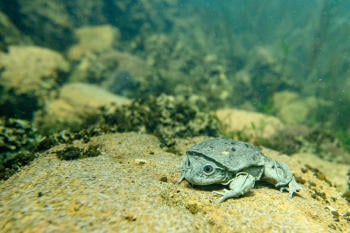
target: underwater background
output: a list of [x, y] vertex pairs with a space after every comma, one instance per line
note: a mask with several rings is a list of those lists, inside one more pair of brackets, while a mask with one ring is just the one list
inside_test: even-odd
[[[329, 169], [336, 173], [338, 164], [344, 172], [336, 177], [340, 191], [346, 200], [350, 199], [350, 172], [348, 168], [350, 161], [350, 2], [343, 0], [219, 0], [75, 0], [71, 1], [53, 0], [0, 0], [0, 178], [4, 183], [15, 174], [53, 148], [60, 148], [56, 152], [58, 160], [67, 161], [99, 156], [103, 150], [102, 144], [92, 142], [92, 138], [110, 134], [134, 132], [156, 136], [163, 151], [181, 156], [184, 150], [180, 140], [190, 140], [194, 137], [224, 137], [247, 141], [256, 145], [270, 148], [306, 163], [318, 159], [331, 164]], [[350, 214], [344, 214], [343, 220], [348, 223]], [[303, 155], [308, 153], [316, 156], [311, 159]], [[319, 179], [319, 172], [309, 168]], [[75, 145], [76, 141], [83, 142], [84, 146]], [[322, 174], [320, 179], [329, 182]], [[337, 230], [346, 228], [334, 225]], [[135, 142], [139, 141], [139, 136], [135, 136]]]
[[[325, 0], [295, 1], [194, 1], [169, 0], [165, 1], [52, 1], [48, 2], [37, 0], [30, 2], [1, 0], [0, 5], [1, 12], [0, 43], [1, 54], [0, 110], [4, 127], [9, 124], [7, 120], [14, 118], [33, 122], [40, 134], [47, 135], [69, 129], [77, 131], [85, 127], [97, 113], [95, 108], [87, 110], [75, 117], [57, 116], [50, 105], [57, 97], [61, 87], [69, 83], [78, 82], [100, 87], [114, 94], [143, 102], [151, 96], [169, 95], [191, 108], [195, 105], [203, 113], [226, 107], [230, 107], [263, 113], [276, 116], [287, 125], [296, 126], [283, 131], [287, 141], [294, 140], [294, 145], [285, 146], [272, 140], [262, 143], [280, 149], [289, 154], [300, 149], [303, 140], [310, 141], [317, 149], [328, 153], [328, 159], [350, 161], [347, 155], [336, 148], [341, 147], [348, 152], [350, 148], [350, 99], [349, 56], [350, 52], [349, 35], [350, 24], [348, 11], [350, 4], [346, 1]], [[134, 122], [127, 126], [123, 122], [118, 131], [137, 130], [145, 122]], [[160, 122], [153, 122], [147, 131], [153, 133]], [[11, 152], [11, 146], [3, 145], [5, 151]], [[201, 134], [214, 134], [203, 129]], [[20, 144], [15, 150], [22, 149]], [[160, 110], [154, 108], [153, 113]], [[132, 111], [142, 111], [136, 108]], [[179, 108], [179, 112], [186, 110]]]

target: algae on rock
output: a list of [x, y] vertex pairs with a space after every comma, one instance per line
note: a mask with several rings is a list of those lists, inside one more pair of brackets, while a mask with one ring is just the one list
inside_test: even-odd
[[[65, 125], [75, 125], [69, 128], [73, 131], [69, 134], [73, 139], [84, 138], [84, 135], [100, 135], [105, 133], [118, 132], [127, 132], [132, 131], [148, 133], [157, 136], [160, 140], [161, 144], [170, 150], [175, 151], [176, 139], [201, 135], [212, 136], [219, 136], [220, 124], [215, 115], [210, 113], [200, 111], [196, 102], [182, 97], [177, 97], [162, 95], [158, 97], [152, 96], [147, 98], [124, 102], [124, 105], [120, 105], [121, 102], [115, 102], [110, 105], [103, 102], [99, 108], [89, 109], [89, 111], [84, 111], [84, 116], [80, 116], [78, 111], [75, 116], [73, 112], [67, 111], [68, 115], [60, 123], [66, 123], [60, 126], [56, 126], [59, 119], [48, 116], [48, 119], [44, 120], [45, 112], [41, 112], [37, 117], [37, 123], [38, 127], [43, 133], [47, 135], [47, 140], [42, 143], [43, 147], [47, 149], [50, 145], [54, 145], [59, 143], [60, 139], [56, 139], [50, 134], [55, 133], [48, 129], [56, 129], [56, 133]], [[71, 107], [72, 109], [79, 109], [77, 104], [77, 107]]]
[[39, 137], [36, 132], [28, 121], [20, 119], [10, 118], [0, 118], [0, 179], [6, 179], [19, 170], [21, 166], [25, 165], [34, 159], [36, 155], [34, 151], [39, 140]]
[[200, 135], [214, 136], [218, 135], [220, 125], [217, 119], [213, 114], [201, 112], [196, 105], [185, 98], [162, 95], [158, 97], [152, 96], [148, 98], [134, 101], [130, 104], [113, 110], [107, 108], [103, 117], [106, 124], [114, 126], [116, 131], [122, 132], [127, 131], [137, 131], [149, 133], [156, 135], [160, 140], [162, 145], [168, 147], [171, 151], [176, 143], [176, 138], [183, 137], [190, 137]]

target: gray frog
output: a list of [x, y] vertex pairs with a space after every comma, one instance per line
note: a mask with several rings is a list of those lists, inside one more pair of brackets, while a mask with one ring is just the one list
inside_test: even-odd
[[202, 142], [194, 146], [187, 150], [186, 155], [181, 166], [181, 171], [182, 175], [180, 179], [177, 183], [179, 184], [185, 179], [190, 183], [196, 185], [202, 185], [221, 184], [229, 186], [229, 190], [224, 189], [224, 192], [212, 192], [222, 196], [217, 202], [222, 202], [229, 198], [238, 197], [243, 195], [253, 188], [256, 180], [265, 180], [275, 184], [275, 187], [279, 187], [281, 191], [289, 191], [290, 199], [294, 193], [302, 189], [295, 179], [287, 164], [279, 162], [267, 157], [256, 147], [244, 142], [220, 138], [214, 138]]

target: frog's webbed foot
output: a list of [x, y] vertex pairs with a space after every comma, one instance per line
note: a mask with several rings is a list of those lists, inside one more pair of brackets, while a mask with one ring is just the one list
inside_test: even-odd
[[289, 197], [292, 198], [294, 193], [299, 191], [303, 189], [301, 185], [297, 183], [294, 176], [293, 177], [291, 181], [290, 181], [288, 185]]
[[228, 194], [230, 191], [226, 189], [224, 189], [224, 192], [213, 191], [212, 193], [213, 195], [215, 194], [223, 196], [219, 199], [218, 199], [217, 203], [220, 203], [224, 201], [229, 198], [231, 198], [227, 196], [230, 194]]
[[241, 196], [248, 192], [250, 189], [254, 187], [255, 182], [255, 178], [251, 175], [250, 174], [241, 172], [242, 173], [238, 173], [236, 177], [229, 181], [229, 190], [224, 189], [224, 192], [220, 192], [214, 191], [213, 194], [217, 194], [222, 196], [219, 200], [218, 198], [218, 203], [220, 203], [230, 198], [237, 197]]

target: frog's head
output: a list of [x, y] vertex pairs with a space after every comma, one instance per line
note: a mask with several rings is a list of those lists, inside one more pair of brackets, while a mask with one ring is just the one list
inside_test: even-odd
[[227, 171], [219, 164], [203, 156], [197, 155], [191, 155], [187, 154], [183, 161], [181, 167], [181, 171], [182, 175], [177, 183], [181, 183], [185, 179], [190, 183], [196, 185], [202, 185], [219, 184], [227, 182]]

